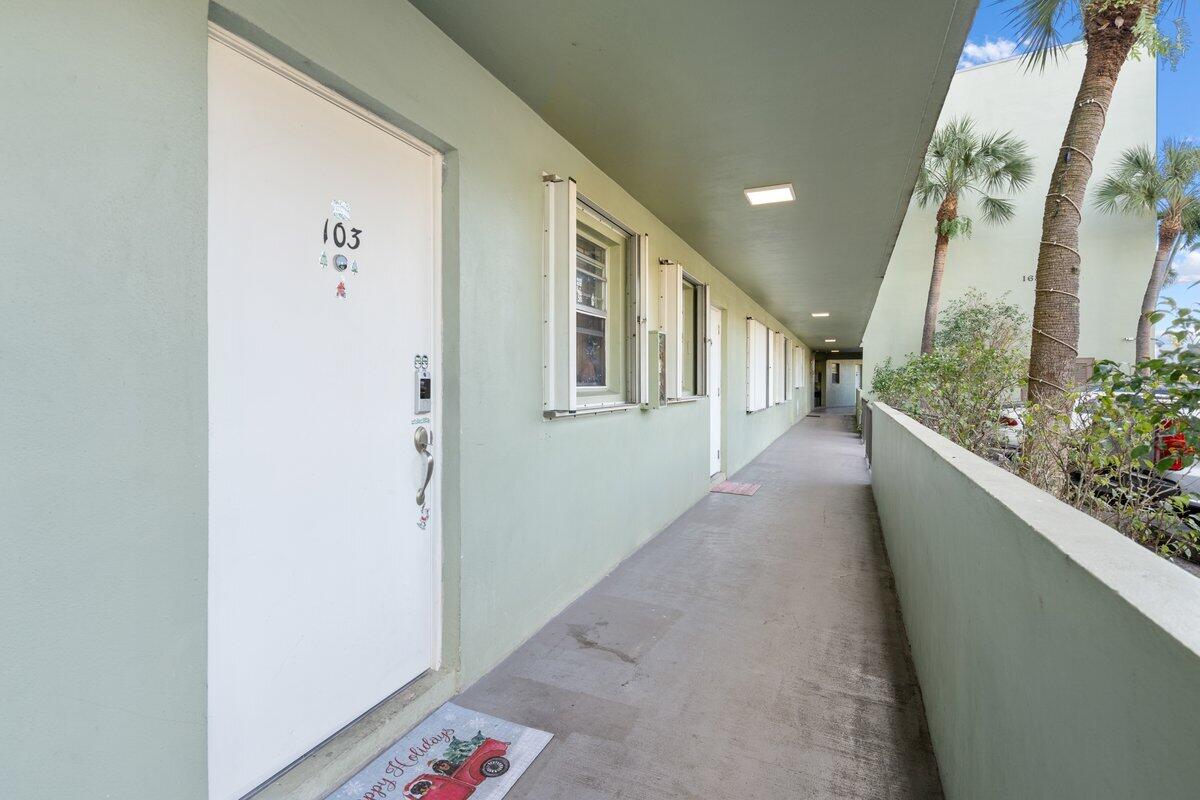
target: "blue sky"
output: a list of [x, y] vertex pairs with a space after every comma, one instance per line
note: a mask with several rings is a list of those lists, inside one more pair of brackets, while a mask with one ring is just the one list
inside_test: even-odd
[[[1160, 140], [1167, 138], [1200, 138], [1200, 39], [1200, 0], [1190, 0], [1185, 6], [1185, 18], [1191, 34], [1191, 47], [1174, 70], [1166, 63], [1160, 65], [1157, 127]], [[960, 62], [960, 66], [974, 65], [1020, 53], [1006, 11], [1014, 5], [1014, 0], [982, 0]], [[1200, 302], [1200, 287], [1187, 288], [1200, 279], [1200, 250], [1189, 254], [1182, 254], [1175, 262], [1181, 280], [1167, 289], [1165, 294], [1194, 305]], [[1144, 266], [1148, 277], [1149, 267], [1148, 263]]]

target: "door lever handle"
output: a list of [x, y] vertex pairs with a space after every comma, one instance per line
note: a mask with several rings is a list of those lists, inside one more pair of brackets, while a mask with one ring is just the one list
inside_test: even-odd
[[419, 507], [424, 505], [426, 497], [426, 491], [432, 477], [434, 469], [434, 457], [429, 447], [430, 443], [429, 431], [423, 426], [418, 426], [414, 432], [414, 445], [417, 452], [425, 457], [425, 473], [423, 481], [416, 493], [416, 503]]

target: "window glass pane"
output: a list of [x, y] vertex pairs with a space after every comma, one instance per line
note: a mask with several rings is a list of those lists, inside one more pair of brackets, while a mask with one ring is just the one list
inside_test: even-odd
[[583, 269], [577, 269], [576, 276], [576, 302], [578, 306], [604, 312], [607, 306], [606, 302], [607, 282], [590, 271]]
[[593, 262], [602, 272], [606, 262], [606, 248], [600, 244], [582, 235], [577, 235], [577, 255], [582, 256], [582, 263]]
[[[618, 402], [627, 395], [629, 377], [626, 373], [634, 353], [635, 337], [622, 335], [629, 331], [631, 305], [635, 296], [630, 290], [629, 273], [634, 263], [630, 260], [632, 237], [585, 203], [578, 203], [575, 235], [576, 365], [576, 385], [584, 402], [603, 403]], [[609, 331], [615, 334], [610, 348], [608, 337]]]
[[696, 392], [696, 362], [697, 350], [696, 339], [697, 315], [696, 302], [698, 294], [696, 286], [685, 279], [682, 283], [682, 366], [682, 395], [687, 396], [694, 396]]
[[577, 370], [576, 381], [578, 387], [602, 387], [606, 385], [606, 320], [600, 317], [576, 312], [577, 337], [576, 348]]

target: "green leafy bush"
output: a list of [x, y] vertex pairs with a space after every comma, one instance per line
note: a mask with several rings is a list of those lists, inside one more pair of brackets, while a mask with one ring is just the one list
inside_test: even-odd
[[[1159, 357], [1139, 362], [1137, 370], [1111, 361], [1097, 363], [1091, 381], [1047, 404], [1022, 407], [1017, 399], [1026, 374], [1026, 318], [1015, 306], [973, 292], [943, 313], [933, 352], [912, 356], [896, 367], [889, 361], [876, 370], [872, 384], [874, 396], [981, 456], [990, 458], [1028, 481], [1161, 555], [1200, 561], [1200, 527], [1193, 515], [1198, 505], [1193, 497], [1165, 477], [1169, 471], [1192, 467], [1200, 441], [1200, 314], [1168, 302], [1154, 322], [1168, 321]], [[1020, 418], [1020, 430], [1005, 436], [1001, 415]]]
[[872, 380], [872, 392], [876, 398], [906, 413], [955, 442], [975, 452], [986, 453], [997, 445], [999, 413], [1002, 407], [1015, 401], [1027, 369], [1027, 360], [1021, 348], [1028, 339], [1028, 319], [1018, 307], [1002, 300], [992, 301], [978, 291], [973, 290], [941, 313], [932, 351], [925, 354], [911, 354], [904, 363], [894, 367], [890, 359], [876, 368]]
[[1200, 528], [1194, 515], [1197, 498], [1162, 478], [1171, 470], [1187, 471], [1194, 465], [1200, 433], [1200, 319], [1194, 311], [1166, 298], [1160, 311], [1152, 315], [1153, 323], [1168, 321], [1158, 356], [1140, 361], [1134, 369], [1109, 360], [1096, 364], [1091, 384], [1077, 401], [1076, 423], [1067, 450], [1076, 454], [1077, 469], [1086, 470], [1085, 479], [1077, 481], [1072, 501], [1137, 541], [1167, 556], [1181, 556], [1195, 561], [1200, 553]]

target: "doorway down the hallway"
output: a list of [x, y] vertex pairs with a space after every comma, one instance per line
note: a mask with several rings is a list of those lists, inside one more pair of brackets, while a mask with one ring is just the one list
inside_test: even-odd
[[801, 421], [733, 477], [763, 485], [753, 497], [710, 493], [456, 700], [462, 705], [552, 732], [556, 738], [508, 796], [514, 800], [649, 798], [941, 798], [940, 782], [871, 492], [864, 454], [847, 409], [832, 409]]

